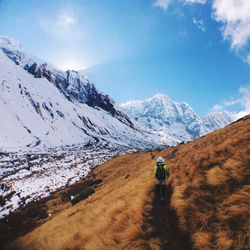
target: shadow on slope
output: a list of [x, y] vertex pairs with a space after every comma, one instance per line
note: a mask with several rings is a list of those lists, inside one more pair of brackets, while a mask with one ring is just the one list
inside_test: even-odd
[[159, 246], [161, 249], [176, 250], [191, 250], [192, 248], [190, 239], [189, 234], [185, 233], [181, 231], [178, 225], [178, 218], [174, 209], [170, 207], [170, 202], [173, 191], [171, 186], [167, 185], [164, 201], [160, 200], [156, 192], [155, 186], [150, 192], [150, 196], [153, 197], [150, 210], [144, 214], [144, 222], [142, 228], [143, 233], [138, 237], [144, 240], [141, 245], [142, 249], [154, 249], [147, 243], [155, 239], [159, 241]]

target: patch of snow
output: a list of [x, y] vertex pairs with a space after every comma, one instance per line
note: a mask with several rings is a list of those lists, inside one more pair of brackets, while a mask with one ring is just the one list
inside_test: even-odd
[[[1, 185], [0, 194], [5, 200], [5, 205], [0, 208], [0, 218], [1, 218], [16, 210], [19, 206], [24, 206], [31, 202], [48, 196], [55, 191], [66, 186], [74, 184], [81, 179], [86, 177], [93, 167], [101, 164], [114, 156], [125, 153], [125, 152], [119, 149], [94, 148], [84, 149], [79, 145], [75, 145], [72, 151], [66, 150], [65, 152], [65, 148], [55, 148], [50, 151], [43, 152], [39, 151], [29, 152], [29, 158], [27, 158], [27, 152], [23, 152], [2, 153], [1, 158], [2, 169], [11, 161], [15, 160], [15, 164], [19, 167], [12, 167], [11, 172], [4, 176], [0, 176], [1, 180]], [[39, 162], [33, 161], [32, 158], [39, 158]], [[24, 159], [28, 160], [28, 164], [27, 163]], [[129, 149], [127, 152], [131, 152]], [[29, 169], [26, 169], [28, 165]]]

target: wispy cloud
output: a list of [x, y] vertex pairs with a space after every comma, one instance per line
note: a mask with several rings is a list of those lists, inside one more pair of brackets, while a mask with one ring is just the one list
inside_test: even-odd
[[[250, 64], [250, 1], [248, 0], [186, 0], [154, 0], [153, 5], [162, 8], [166, 12], [170, 4], [185, 4], [183, 5], [200, 4], [202, 5], [210, 3], [212, 7], [211, 17], [219, 23], [221, 23], [221, 29], [222, 35], [224, 39], [230, 42], [230, 47], [241, 59]], [[193, 18], [193, 23], [197, 25], [197, 27], [203, 31], [207, 30], [202, 20], [200, 20]]]
[[200, 19], [193, 18], [192, 21], [198, 28], [204, 32], [206, 31], [206, 27], [205, 26], [202, 19], [198, 20]]
[[212, 112], [216, 112], [221, 111], [223, 110], [223, 106], [218, 104], [217, 104], [213, 106], [212, 111]]
[[248, 44], [249, 46], [250, 36], [250, 1], [244, 0], [214, 0], [212, 5], [213, 9], [213, 18], [217, 21], [222, 23], [222, 32], [224, 39], [230, 41], [231, 48], [235, 50], [237, 54], [243, 58], [243, 59], [250, 64], [250, 54], [246, 48]]
[[241, 109], [241, 111], [237, 113], [237, 117], [235, 118], [239, 118], [244, 116], [248, 114], [250, 114], [250, 85], [246, 85], [248, 86], [241, 86], [239, 89], [239, 93], [240, 97], [222, 101], [220, 104], [215, 104], [212, 110], [213, 112], [216, 111], [221, 111], [225, 110], [229, 107], [233, 107], [236, 105], [240, 105]]
[[189, 38], [189, 34], [188, 34], [187, 30], [183, 30], [179, 32], [179, 35], [184, 38], [187, 39]]
[[204, 4], [208, 1], [206, 0], [184, 0], [188, 3], [197, 3]]
[[40, 25], [42, 29], [48, 32], [50, 32], [54, 34], [61, 34], [65, 32], [66, 30], [67, 29], [72, 27], [76, 22], [76, 18], [72, 12], [69, 12], [65, 10], [61, 10], [57, 15], [56, 18], [52, 19], [40, 19]]
[[168, 8], [171, 3], [183, 4], [190, 3], [192, 4], [193, 3], [205, 4], [208, 1], [206, 0], [154, 0], [153, 5], [154, 6], [162, 8], [165, 12], [166, 12]]
[[168, 8], [168, 7], [172, 1], [173, 0], [156, 0], [153, 4], [153, 6], [160, 7], [164, 9], [165, 12]]
[[246, 87], [242, 87], [240, 88], [240, 92], [242, 96], [241, 100], [240, 98], [240, 103], [243, 108], [244, 106], [244, 110], [240, 112], [240, 116], [244, 116], [245, 115], [250, 114], [250, 85]]
[[73, 14], [71, 13], [65, 13], [61, 12], [63, 13], [58, 14], [57, 19], [55, 24], [57, 27], [62, 26], [68, 26], [73, 24], [77, 21], [76, 20]]

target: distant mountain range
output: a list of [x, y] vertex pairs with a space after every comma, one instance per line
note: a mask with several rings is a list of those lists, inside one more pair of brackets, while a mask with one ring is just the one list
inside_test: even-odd
[[171, 101], [167, 96], [159, 95], [145, 101], [134, 101], [118, 107], [110, 97], [98, 91], [93, 84], [84, 73], [71, 70], [62, 71], [47, 63], [40, 64], [32, 56], [25, 52], [17, 42], [5, 36], [0, 36], [0, 113], [1, 117], [0, 130], [0, 149], [18, 150], [20, 148], [45, 147], [45, 148], [65, 145], [80, 144], [84, 146], [105, 147], [109, 148], [116, 147], [125, 147], [133, 149], [144, 149], [177, 144], [178, 142], [191, 140], [217, 129], [223, 127], [233, 121], [233, 114], [227, 112], [211, 114], [201, 119], [186, 103], [179, 104]]
[[199, 117], [190, 106], [186, 103], [180, 103], [174, 102], [167, 96], [162, 94], [158, 94], [153, 97], [149, 99], [142, 101], [131, 101], [120, 106], [126, 112], [134, 119], [142, 124], [147, 128], [156, 131], [162, 135], [162, 137], [169, 136], [175, 140], [180, 141], [189, 141], [202, 136], [213, 131], [226, 126], [235, 120], [235, 114], [228, 112], [220, 112], [209, 114], [204, 117]]

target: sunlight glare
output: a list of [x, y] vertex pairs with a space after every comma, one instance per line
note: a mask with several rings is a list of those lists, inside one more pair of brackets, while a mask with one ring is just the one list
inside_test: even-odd
[[75, 71], [83, 70], [87, 68], [85, 65], [81, 65], [75, 62], [67, 61], [65, 62], [63, 62], [59, 65], [58, 65], [61, 69], [65, 71], [68, 70], [77, 70]]

